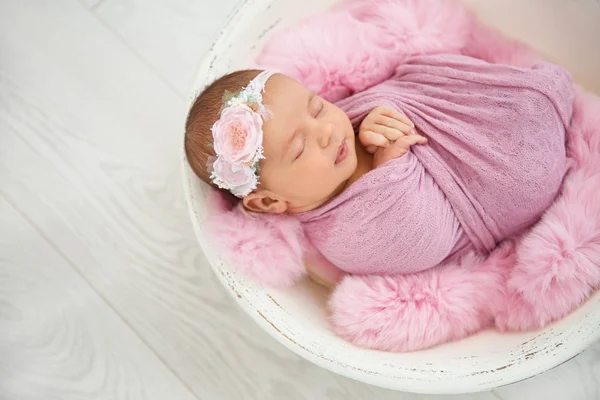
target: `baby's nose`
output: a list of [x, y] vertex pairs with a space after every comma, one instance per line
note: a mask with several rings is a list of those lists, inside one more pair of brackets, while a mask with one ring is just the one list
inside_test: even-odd
[[333, 126], [330, 124], [324, 124], [319, 127], [318, 138], [319, 143], [322, 148], [326, 148], [329, 144], [331, 140], [333, 130]]

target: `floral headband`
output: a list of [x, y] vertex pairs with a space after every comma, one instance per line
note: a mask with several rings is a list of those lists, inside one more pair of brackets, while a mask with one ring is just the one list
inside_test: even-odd
[[224, 105], [219, 118], [211, 128], [216, 156], [209, 161], [210, 180], [220, 188], [228, 190], [234, 195], [241, 198], [252, 192], [258, 185], [258, 170], [259, 160], [264, 159], [263, 152], [263, 120], [271, 116], [262, 102], [262, 96], [267, 80], [276, 72], [268, 71], [263, 71], [250, 82], [248, 86], [235, 95], [226, 93], [224, 97]]

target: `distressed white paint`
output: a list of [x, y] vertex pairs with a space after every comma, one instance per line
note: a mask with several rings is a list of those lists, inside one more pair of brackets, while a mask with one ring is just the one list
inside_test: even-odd
[[[572, 315], [540, 332], [501, 335], [495, 332], [485, 332], [459, 342], [412, 354], [392, 354], [358, 349], [337, 338], [328, 330], [324, 306], [326, 295], [308, 284], [287, 292], [268, 290], [258, 287], [234, 272], [214, 250], [203, 230], [205, 186], [196, 179], [184, 161], [183, 166], [185, 191], [196, 233], [207, 257], [222, 283], [249, 315], [270, 334], [290, 349], [318, 365], [340, 374], [368, 383], [397, 390], [425, 393], [460, 393], [486, 390], [519, 381], [543, 372], [575, 356], [600, 337], [600, 292]], [[600, 54], [596, 40], [600, 35], [600, 28], [594, 22], [600, 20], [600, 4], [592, 1], [569, 2], [530, 0], [524, 8], [521, 1], [494, 1], [468, 0], [469, 4], [488, 22], [532, 44], [555, 61], [573, 69], [577, 78], [589, 88], [600, 89]], [[293, 2], [281, 0], [246, 0], [237, 10], [205, 59], [198, 73], [195, 90], [199, 90], [217, 77], [237, 67], [246, 66], [269, 34], [310, 14], [326, 8], [331, 2], [315, 0]]]

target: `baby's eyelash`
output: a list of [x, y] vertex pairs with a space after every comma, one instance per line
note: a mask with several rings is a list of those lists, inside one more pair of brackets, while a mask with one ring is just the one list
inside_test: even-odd
[[316, 117], [320, 116], [322, 113], [324, 109], [324, 103], [321, 102], [321, 105], [319, 110], [316, 115]]
[[302, 143], [302, 147], [300, 151], [299, 151], [297, 155], [294, 159], [294, 161], [298, 159], [303, 153], [305, 148], [306, 139], [304, 139]]

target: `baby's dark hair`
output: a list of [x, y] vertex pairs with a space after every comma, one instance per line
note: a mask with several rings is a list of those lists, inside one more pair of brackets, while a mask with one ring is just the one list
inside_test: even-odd
[[207, 165], [210, 157], [215, 156], [211, 127], [219, 118], [225, 92], [235, 93], [247, 86], [262, 70], [241, 70], [226, 75], [216, 80], [202, 91], [195, 100], [188, 114], [185, 127], [185, 140], [184, 144], [186, 156], [189, 164], [196, 175], [206, 183], [211, 184], [209, 171]]

